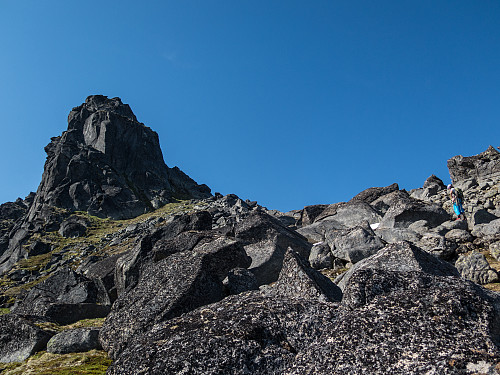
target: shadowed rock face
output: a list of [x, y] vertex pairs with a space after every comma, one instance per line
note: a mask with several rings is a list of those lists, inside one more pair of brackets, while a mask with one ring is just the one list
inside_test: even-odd
[[480, 180], [491, 175], [495, 175], [500, 174], [500, 152], [493, 147], [491, 145], [487, 150], [477, 155], [466, 157], [459, 155], [448, 160], [447, 164], [453, 183], [459, 183], [465, 180], [472, 179]]
[[204, 198], [210, 196], [210, 189], [204, 185], [199, 185], [177, 168], [168, 168], [164, 163], [157, 133], [138, 122], [130, 107], [118, 98], [109, 99], [105, 96], [95, 95], [87, 98], [85, 103], [73, 109], [68, 116], [68, 129], [60, 136], [55, 138], [46, 146], [47, 158], [41, 183], [28, 216], [29, 221], [45, 218], [49, 207], [58, 207], [71, 210], [86, 211], [96, 216], [120, 219], [133, 217], [163, 205], [173, 198]]

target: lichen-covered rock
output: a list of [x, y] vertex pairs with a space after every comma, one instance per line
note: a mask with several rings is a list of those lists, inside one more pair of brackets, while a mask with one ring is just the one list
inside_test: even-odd
[[100, 332], [100, 340], [104, 349], [114, 358], [125, 348], [129, 340], [134, 336], [148, 331], [155, 324], [175, 317], [199, 307], [222, 299], [225, 295], [222, 281], [230, 270], [237, 267], [247, 268], [250, 264], [250, 259], [246, 254], [242, 245], [237, 241], [221, 237], [210, 242], [201, 244], [190, 251], [174, 254], [147, 267], [141, 275], [137, 284], [134, 288], [130, 288], [116, 300]]
[[[41, 316], [50, 317], [57, 320], [63, 320], [66, 325], [68, 320], [101, 317], [101, 315], [109, 312], [109, 307], [100, 305], [110, 301], [104, 291], [101, 291], [93, 281], [67, 268], [63, 268], [44, 281], [34, 286], [25, 297], [21, 303], [13, 310], [16, 314]], [[91, 316], [74, 315], [79, 311], [88, 313]], [[71, 308], [72, 304], [76, 308]]]
[[459, 155], [449, 159], [447, 163], [451, 178], [454, 183], [460, 183], [472, 179], [477, 181], [493, 175], [500, 174], [500, 152], [490, 145], [487, 150], [480, 154], [468, 157], [464, 157]]
[[456, 243], [448, 238], [439, 234], [430, 232], [425, 234], [417, 243], [417, 246], [431, 254], [440, 258], [444, 260], [451, 260], [455, 255], [455, 251], [457, 247]]
[[243, 268], [234, 268], [228, 272], [228, 274], [223, 281], [224, 286], [226, 290], [227, 294], [230, 294], [234, 295], [253, 290], [258, 290], [259, 288], [257, 281], [253, 273], [247, 269]]
[[340, 313], [333, 330], [324, 330], [320, 338], [305, 350], [298, 353], [296, 360], [285, 373], [297, 375], [310, 374], [393, 374], [397, 375], [444, 374], [467, 374], [469, 369], [478, 364], [484, 362], [483, 368], [495, 366], [500, 360], [498, 345], [499, 334], [498, 315], [499, 297], [473, 284], [454, 277], [442, 277], [419, 272], [403, 272], [374, 269], [365, 269], [355, 273], [347, 286], [342, 304], [345, 308]]
[[315, 299], [322, 301], [339, 302], [342, 298], [342, 293], [339, 287], [324, 275], [310, 267], [306, 260], [290, 248], [285, 255], [282, 269], [277, 282], [270, 287], [265, 289], [266, 295], [273, 296], [277, 296], [280, 298], [300, 298]]
[[257, 278], [259, 285], [268, 284], [277, 280], [283, 264], [283, 258], [289, 246], [307, 259], [309, 256], [311, 246], [303, 236], [283, 226], [274, 218], [262, 212], [255, 211], [251, 213], [237, 224], [234, 231], [236, 239], [244, 245], [246, 253], [251, 257], [252, 262], [249, 268]]
[[388, 209], [380, 223], [380, 228], [408, 228], [413, 223], [420, 220], [426, 220], [431, 227], [435, 227], [448, 220], [449, 220], [450, 216], [440, 205], [436, 204], [427, 203], [413, 199], [405, 201], [401, 201], [393, 205]]
[[338, 203], [330, 205], [316, 218], [316, 222], [324, 220], [332, 220], [347, 228], [351, 228], [357, 226], [366, 221], [370, 224], [379, 223], [381, 219], [381, 217], [371, 205], [362, 200], [355, 200], [345, 203]]
[[50, 338], [51, 334], [41, 329], [33, 324], [29, 321], [15, 314], [8, 314], [6, 315], [0, 315], [0, 362], [6, 363], [13, 362], [20, 362], [37, 352], [45, 349], [46, 345]]
[[396, 183], [392, 183], [394, 184], [384, 187], [374, 187], [366, 189], [358, 194], [352, 198], [350, 202], [362, 201], [367, 203], [371, 203], [375, 201], [381, 197], [388, 194], [399, 190], [399, 185]]
[[330, 248], [326, 242], [319, 242], [314, 244], [311, 250], [309, 257], [309, 261], [312, 268], [317, 269], [331, 268], [333, 264], [333, 257]]
[[47, 351], [50, 353], [62, 354], [84, 352], [96, 349], [97, 350], [102, 349], [98, 339], [99, 333], [99, 328], [77, 328], [75, 329], [66, 330], [57, 334], [50, 339], [47, 344]]
[[337, 304], [320, 302], [314, 300], [271, 298], [262, 297], [257, 291], [246, 294], [229, 297], [217, 303], [203, 307], [174, 319], [157, 325], [147, 334], [135, 337], [128, 347], [117, 359], [108, 370], [108, 375], [143, 373], [148, 374], [268, 374], [273, 375], [284, 374], [298, 353], [305, 349], [324, 331], [335, 331], [335, 320], [337, 313]]
[[468, 255], [461, 255], [455, 263], [455, 266], [460, 273], [462, 277], [472, 281], [479, 284], [486, 284], [499, 281], [498, 274], [489, 264], [484, 255], [478, 252], [474, 252]]
[[373, 231], [367, 223], [363, 226], [356, 226], [349, 229], [329, 232], [326, 237], [326, 240], [330, 247], [333, 256], [348, 262], [355, 263], [374, 254], [379, 250], [384, 247], [384, 243]]
[[339, 287], [344, 290], [350, 278], [356, 271], [364, 269], [378, 269], [402, 272], [417, 271], [440, 276], [459, 276], [457, 269], [450, 264], [441, 260], [410, 243], [406, 242], [398, 242], [400, 243], [390, 244], [380, 250], [376, 254], [357, 263], [345, 273], [337, 278], [336, 282]]

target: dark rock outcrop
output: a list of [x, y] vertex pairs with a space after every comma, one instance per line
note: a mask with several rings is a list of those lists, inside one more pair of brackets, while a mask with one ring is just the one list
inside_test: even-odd
[[147, 334], [135, 337], [128, 347], [109, 368], [108, 374], [131, 374], [141, 372], [152, 374], [277, 374], [284, 374], [293, 361], [298, 352], [306, 349], [324, 330], [335, 331], [335, 321], [338, 305], [310, 300], [270, 298], [263, 297], [257, 292], [229, 297], [217, 303], [203, 307], [179, 317], [157, 325]]
[[500, 152], [493, 147], [491, 145], [487, 150], [477, 155], [466, 157], [460, 155], [450, 158], [447, 163], [451, 178], [454, 184], [459, 184], [467, 180], [475, 180], [477, 182], [482, 179], [491, 175], [495, 175], [500, 174]]
[[174, 198], [204, 198], [210, 196], [210, 190], [204, 185], [198, 185], [191, 179], [177, 168], [170, 169], [165, 165], [159, 144], [158, 135], [151, 129], [138, 122], [130, 107], [118, 98], [109, 99], [101, 94], [87, 97], [84, 104], [72, 109], [68, 117], [68, 130], [58, 137], [52, 138], [51, 142], [46, 148], [47, 158], [42, 179], [28, 217], [29, 222], [40, 221], [45, 222], [47, 213], [53, 206], [73, 211], [87, 211], [92, 215], [119, 219], [133, 217], [161, 206]]
[[129, 289], [117, 299], [101, 330], [100, 337], [103, 348], [114, 358], [126, 347], [129, 340], [135, 335], [146, 332], [151, 329], [154, 324], [173, 318], [201, 306], [220, 300], [225, 297], [223, 280], [231, 269], [239, 267], [245, 268], [250, 265], [250, 261], [241, 244], [233, 240], [221, 237], [210, 242], [201, 244], [192, 250], [174, 254], [146, 267], [142, 273], [136, 286]]
[[14, 313], [22, 315], [33, 315], [46, 317], [61, 324], [68, 324], [86, 318], [94, 318], [106, 316], [109, 311], [109, 300], [107, 297], [93, 281], [69, 269], [61, 269], [46, 280], [33, 287], [25, 297], [21, 303], [12, 310]]
[[324, 275], [311, 268], [305, 259], [291, 249], [288, 249], [284, 259], [283, 266], [278, 279], [272, 286], [264, 289], [267, 296], [276, 296], [279, 298], [303, 298], [325, 302], [340, 302], [342, 298], [342, 293], [339, 287]]
[[15, 362], [20, 362], [37, 352], [45, 349], [47, 343], [51, 337], [51, 334], [41, 329], [29, 321], [14, 314], [0, 315], [0, 362], [6, 363]]
[[234, 231], [236, 239], [244, 245], [246, 253], [251, 257], [252, 263], [249, 268], [256, 276], [259, 285], [268, 284], [277, 280], [282, 267], [284, 256], [289, 246], [307, 260], [309, 256], [311, 245], [300, 234], [285, 227], [276, 219], [262, 212], [255, 212], [251, 213], [245, 218], [236, 224]]
[[285, 373], [294, 374], [413, 374], [460, 374], [485, 373], [473, 369], [488, 368], [494, 373], [494, 368], [500, 359], [500, 353], [497, 346], [499, 335], [498, 315], [499, 297], [473, 284], [454, 277], [443, 277], [417, 272], [403, 272], [367, 269], [353, 275], [346, 290], [342, 304], [346, 309], [338, 316], [334, 330], [324, 330], [321, 338], [316, 340], [306, 351], [299, 352], [293, 366]]
[[458, 271], [450, 264], [441, 260], [434, 256], [407, 242], [399, 242], [401, 243], [390, 244], [380, 250], [375, 254], [357, 263], [336, 280], [337, 285], [344, 290], [350, 279], [356, 271], [364, 269], [380, 269], [401, 272], [406, 272], [417, 271], [439, 276], [452, 276], [459, 277]]

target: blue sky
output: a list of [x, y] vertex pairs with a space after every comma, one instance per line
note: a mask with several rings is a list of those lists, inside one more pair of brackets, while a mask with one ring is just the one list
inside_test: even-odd
[[44, 145], [67, 129], [67, 116], [72, 107], [80, 105], [89, 94], [117, 96], [130, 105], [139, 120], [159, 134], [165, 161], [169, 167], [178, 166], [198, 182], [209, 185], [213, 192], [234, 193], [245, 199], [255, 200], [268, 208], [286, 211], [312, 204], [343, 202], [368, 187], [385, 186], [395, 182], [407, 190], [420, 187], [431, 173], [449, 182], [446, 160], [455, 155], [470, 156], [484, 151], [490, 144], [500, 147], [500, 4], [497, 0], [369, 1], [257, 1], [106, 1], [0, 0], [0, 130], [0, 202], [11, 201], [38, 189], [45, 159]]

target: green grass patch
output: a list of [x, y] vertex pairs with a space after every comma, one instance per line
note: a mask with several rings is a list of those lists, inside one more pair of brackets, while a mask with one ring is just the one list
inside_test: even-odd
[[11, 297], [17, 296], [19, 294], [24, 290], [28, 290], [47, 279], [50, 276], [48, 275], [41, 277], [31, 282], [27, 283], [7, 289], [4, 293], [4, 295]]
[[105, 374], [107, 369], [113, 361], [108, 357], [106, 352], [102, 351], [93, 350], [84, 353], [56, 354], [41, 352], [31, 357], [24, 362], [5, 364], [0, 364], [1, 375], [16, 375], [27, 374], [50, 375], [98, 375]]
[[10, 313], [10, 309], [8, 308], [0, 308], [0, 315], [4, 315]]
[[55, 323], [47, 322], [39, 323], [35, 323], [35, 325], [47, 331], [50, 331], [55, 334], [64, 331], [72, 329], [80, 328], [84, 328], [95, 327], [99, 328], [103, 326], [105, 318], [97, 318], [93, 319], [86, 319], [67, 325], [62, 326]]

